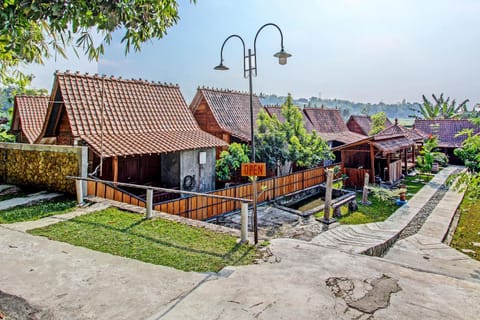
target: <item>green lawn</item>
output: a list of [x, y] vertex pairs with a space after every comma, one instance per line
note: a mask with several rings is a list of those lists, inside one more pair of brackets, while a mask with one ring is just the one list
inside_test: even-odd
[[5, 210], [0, 210], [0, 223], [12, 223], [26, 221], [37, 220], [48, 216], [65, 213], [71, 211], [76, 205], [76, 201], [68, 199], [59, 200], [58, 198], [54, 200], [44, 201], [34, 205], [28, 206], [20, 206]]
[[254, 246], [237, 244], [237, 239], [232, 236], [161, 219], [145, 220], [141, 215], [124, 212], [113, 207], [105, 210], [86, 215], [80, 217], [43, 228], [29, 231], [31, 234], [44, 236], [54, 240], [61, 241], [99, 251], [135, 259], [155, 264], [168, 266], [187, 271], [205, 272], [210, 271], [218, 271], [227, 265], [234, 265], [251, 264], [256, 257], [257, 252]]
[[[340, 223], [347, 224], [362, 224], [374, 222], [384, 221], [399, 208], [395, 203], [394, 200], [388, 201], [383, 201], [379, 200], [370, 194], [369, 199], [371, 205], [361, 205], [362, 195], [357, 193], [358, 210], [351, 213], [349, 213], [346, 206], [342, 206], [342, 216], [339, 220]], [[411, 198], [415, 194], [427, 183], [434, 177], [431, 175], [424, 175], [408, 176], [402, 181], [407, 187], [407, 200]], [[316, 214], [321, 217], [323, 216], [323, 212]]]
[[464, 252], [476, 260], [480, 260], [480, 247], [473, 244], [480, 244], [480, 208], [478, 205], [478, 199], [473, 199], [467, 192], [460, 206], [461, 214], [457, 228], [452, 239], [451, 246], [458, 250], [465, 249], [471, 250], [474, 252]]

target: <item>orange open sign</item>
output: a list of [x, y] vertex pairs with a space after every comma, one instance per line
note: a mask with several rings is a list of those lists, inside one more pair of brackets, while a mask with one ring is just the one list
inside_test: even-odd
[[266, 175], [266, 164], [264, 163], [242, 163], [241, 166], [241, 175], [244, 176], [256, 176], [265, 177]]

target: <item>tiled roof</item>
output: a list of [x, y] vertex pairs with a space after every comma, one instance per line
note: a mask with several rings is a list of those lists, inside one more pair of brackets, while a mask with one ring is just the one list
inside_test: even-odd
[[31, 96], [21, 95], [14, 98], [14, 112], [12, 124], [12, 132], [18, 131], [22, 131], [29, 144], [33, 143], [40, 134], [44, 123], [48, 105], [48, 96]]
[[374, 136], [391, 136], [402, 135], [408, 138], [413, 141], [422, 141], [426, 138], [426, 134], [422, 133], [421, 130], [415, 129], [416, 128], [410, 129], [406, 128], [400, 125], [399, 125], [397, 121], [394, 121], [396, 122], [392, 125], [383, 130]]
[[[285, 121], [285, 120], [281, 112], [281, 107], [279, 106], [265, 106], [264, 108], [270, 116], [276, 115], [276, 116], [281, 122]], [[303, 120], [305, 127], [308, 132], [311, 132], [314, 128], [312, 124], [304, 112], [302, 112]]]
[[[370, 116], [360, 115], [353, 115], [349, 118], [348, 122], [355, 122], [358, 126], [362, 132], [361, 133], [368, 136], [371, 129], [372, 121]], [[385, 122], [385, 126], [386, 128], [392, 125], [391, 121], [387, 118]]]
[[[251, 141], [250, 101], [250, 97], [248, 93], [245, 93], [231, 90], [227, 90], [204, 88], [198, 88], [197, 93], [189, 108], [194, 112], [201, 100], [202, 95], [204, 97], [210, 109], [220, 128], [235, 137], [245, 141]], [[253, 95], [253, 103], [254, 121], [256, 121], [258, 112], [263, 108], [257, 95]]]
[[357, 133], [349, 131], [341, 116], [340, 112], [336, 109], [314, 108], [304, 108], [304, 112], [318, 134], [324, 139], [328, 141], [338, 141], [342, 143], [351, 143], [365, 138], [365, 137]]
[[439, 137], [439, 146], [444, 147], [455, 148], [460, 147], [466, 136], [454, 137], [457, 133], [464, 129], [473, 129], [475, 134], [480, 133], [480, 128], [468, 120], [455, 120], [451, 119], [441, 120], [423, 120], [415, 119], [415, 129], [419, 129], [427, 134], [436, 135]]
[[[73, 135], [86, 141], [99, 153], [110, 156], [129, 155], [152, 153], [161, 153], [192, 149], [225, 146], [224, 142], [201, 130], [185, 102], [178, 86], [150, 82], [139, 80], [123, 80], [119, 78], [56, 72], [53, 97], [59, 98], [58, 91], [65, 106]], [[54, 108], [55, 103], [51, 103], [49, 107], [48, 116], [50, 120], [59, 116], [52, 113], [58, 112], [59, 108]], [[48, 124], [42, 129], [47, 136], [55, 133], [48, 132]], [[103, 147], [99, 139], [103, 130]], [[102, 124], [102, 105], [103, 109], [103, 127]]]
[[394, 137], [396, 138], [392, 138], [381, 140], [376, 140], [372, 141], [372, 144], [378, 149], [383, 152], [392, 153], [397, 151], [403, 149], [407, 148], [415, 144], [413, 141], [405, 137]]
[[[193, 130], [191, 131], [179, 131], [153, 132], [130, 134], [107, 134], [103, 136], [103, 156], [106, 157], [131, 155], [133, 149], [135, 154], [154, 154], [172, 152], [195, 149], [202, 147], [202, 148], [220, 146], [227, 144], [215, 137], [200, 130]], [[96, 150], [101, 150], [102, 146], [102, 138], [99, 133], [94, 135], [82, 135], [83, 139]]]

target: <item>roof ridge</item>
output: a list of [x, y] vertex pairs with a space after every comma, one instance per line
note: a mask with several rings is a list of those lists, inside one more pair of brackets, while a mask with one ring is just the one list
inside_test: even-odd
[[82, 78], [89, 78], [99, 80], [114, 81], [128, 83], [134, 83], [146, 85], [160, 86], [164, 87], [175, 88], [179, 88], [179, 84], [176, 84], [158, 81], [150, 81], [142, 78], [136, 79], [124, 79], [120, 76], [116, 77], [113, 75], [108, 76], [104, 74], [100, 76], [98, 73], [90, 74], [87, 72], [83, 74], [79, 71], [73, 72], [68, 69], [64, 72], [56, 70], [54, 74], [56, 76], [68, 76]]
[[[217, 88], [206, 86], [202, 85], [204, 86], [199, 86], [198, 85], [197, 90], [204, 90], [217, 92], [226, 93], [232, 93], [236, 94], [249, 95], [249, 92], [232, 89], [221, 88]], [[253, 95], [257, 96], [254, 92]]]

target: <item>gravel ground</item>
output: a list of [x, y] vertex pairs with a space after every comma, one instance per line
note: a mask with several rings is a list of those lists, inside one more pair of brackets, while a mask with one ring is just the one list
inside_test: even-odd
[[419, 231], [429, 216], [447, 192], [448, 188], [443, 186], [437, 190], [427, 203], [420, 209], [418, 213], [403, 230], [400, 234], [399, 240], [406, 238], [415, 234]]

